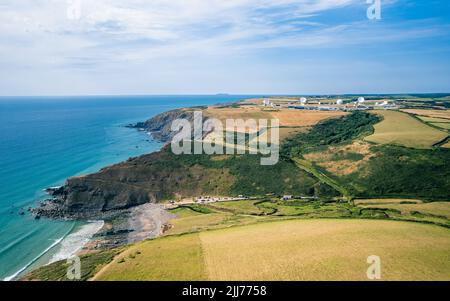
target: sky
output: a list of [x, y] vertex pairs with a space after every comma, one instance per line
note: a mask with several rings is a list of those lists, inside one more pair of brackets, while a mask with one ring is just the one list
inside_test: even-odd
[[[0, 0], [0, 95], [88, 95], [207, 94], [226, 93], [235, 94], [345, 94], [450, 92], [450, 0], [189, 0]], [[380, 1], [380, 9], [373, 5]]]

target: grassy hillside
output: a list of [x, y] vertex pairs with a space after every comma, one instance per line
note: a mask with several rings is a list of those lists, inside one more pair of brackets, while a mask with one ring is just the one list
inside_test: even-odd
[[[82, 280], [86, 280], [96, 275], [97, 280], [205, 280], [215, 273], [229, 275], [230, 271], [216, 272], [204, 264], [205, 260], [216, 261], [220, 258], [207, 259], [204, 254], [206, 242], [215, 240], [214, 235], [207, 241], [202, 240], [205, 230], [209, 233], [224, 233], [238, 226], [252, 225], [261, 231], [258, 235], [250, 231], [252, 237], [247, 240], [262, 240], [267, 237], [271, 250], [267, 250], [267, 257], [274, 252], [284, 252], [284, 257], [278, 260], [287, 260], [292, 256], [303, 256], [310, 259], [315, 253], [297, 255], [297, 248], [292, 250], [287, 236], [283, 238], [287, 242], [280, 242], [278, 249], [269, 243], [278, 239], [275, 235], [282, 234], [278, 229], [272, 238], [269, 224], [293, 220], [304, 220], [306, 225], [316, 219], [333, 218], [333, 225], [325, 228], [338, 229], [344, 225], [350, 223], [355, 232], [337, 234], [347, 238], [340, 240], [332, 239], [328, 244], [320, 247], [339, 249], [343, 241], [359, 242], [362, 247], [371, 247], [361, 238], [368, 237], [375, 237], [374, 244], [380, 239], [380, 246], [390, 248], [383, 243], [384, 236], [380, 236], [376, 229], [386, 220], [413, 221], [408, 229], [415, 231], [418, 223], [441, 225], [443, 233], [450, 227], [449, 207], [450, 203], [425, 203], [420, 200], [384, 199], [356, 200], [356, 206], [346, 202], [328, 202], [317, 200], [296, 200], [284, 201], [273, 199], [263, 199], [217, 203], [205, 205], [185, 205], [169, 211], [178, 217], [171, 221], [171, 228], [163, 234], [168, 238], [143, 242], [131, 246], [81, 257], [83, 275]], [[27, 276], [25, 280], [66, 280], [66, 261], [61, 261], [33, 272]], [[313, 268], [294, 275], [277, 272], [272, 275], [254, 274], [258, 277], [268, 277], [268, 279], [285, 279], [289, 277], [296, 279], [321, 279], [317, 270]], [[289, 228], [288, 224], [281, 229], [289, 229], [293, 241], [304, 235], [308, 245], [315, 245], [316, 228], [320, 224], [311, 224], [313, 229], [307, 228]], [[249, 243], [249, 246], [235, 246], [243, 249], [243, 253], [252, 262], [251, 252], [259, 253], [258, 248]], [[373, 227], [361, 227], [363, 218], [381, 222]], [[434, 260], [434, 254], [422, 253], [421, 263]], [[329, 273], [334, 276], [334, 269], [325, 269], [322, 273]], [[436, 277], [433, 272], [431, 276], [423, 274], [416, 277]], [[423, 235], [419, 233], [416, 238], [420, 241]], [[298, 247], [299, 251], [304, 243], [300, 241]], [[427, 268], [423, 270], [433, 271], [435, 267]], [[246, 277], [250, 277], [250, 271], [246, 271]], [[230, 279], [235, 279], [239, 275], [232, 275]], [[210, 232], [221, 229], [225, 232]], [[114, 259], [113, 264], [104, 267]], [[352, 271], [343, 270], [346, 275]], [[260, 263], [265, 261], [256, 257]], [[223, 241], [224, 245], [232, 242]], [[225, 257], [219, 260], [229, 260]], [[395, 231], [394, 227], [388, 231]], [[363, 231], [364, 235], [359, 235]]]
[[435, 144], [441, 141], [447, 137], [448, 133], [436, 129], [425, 124], [405, 113], [394, 111], [377, 111], [375, 112], [383, 117], [383, 121], [375, 125], [375, 133], [365, 138], [366, 141], [382, 144], [390, 144], [421, 149], [429, 149]]
[[375, 155], [362, 164], [360, 169], [349, 175], [340, 177], [341, 183], [347, 183], [354, 195], [359, 196], [367, 196], [371, 197], [378, 196], [391, 196], [416, 197], [434, 200], [450, 200], [450, 170], [448, 167], [450, 163], [450, 151], [445, 149], [423, 150], [417, 150], [391, 146], [373, 146], [370, 151]]
[[[418, 197], [433, 200], [450, 200], [450, 152], [446, 149], [441, 148], [427, 149], [416, 149], [390, 145], [375, 145], [367, 143], [361, 140], [373, 133], [373, 127], [383, 123], [386, 119], [379, 123], [380, 119], [376, 115], [363, 112], [357, 112], [343, 118], [325, 121], [314, 127], [310, 132], [300, 134], [288, 140], [282, 150], [283, 157], [288, 157], [297, 162], [303, 162], [302, 168], [343, 194], [355, 197], [406, 197], [411, 198]], [[430, 127], [403, 113], [389, 112], [386, 116], [400, 116], [400, 120], [410, 125], [418, 124], [419, 130], [418, 135], [403, 131], [405, 126], [397, 127], [398, 131], [391, 131], [389, 135], [401, 139], [412, 139], [416, 145], [423, 145], [436, 142], [434, 137], [431, 143], [425, 131], [421, 133], [420, 129], [433, 132], [443, 133], [444, 138], [447, 134]]]
[[[179, 236], [162, 238], [137, 244], [121, 254], [96, 276], [95, 280], [280, 280], [367, 280], [366, 273], [368, 266], [366, 262], [368, 256], [375, 255], [380, 256], [382, 261], [382, 280], [449, 280], [450, 270], [450, 235], [447, 229], [426, 225], [384, 221], [344, 220], [305, 220], [266, 223]], [[397, 247], [400, 242], [403, 248]]]

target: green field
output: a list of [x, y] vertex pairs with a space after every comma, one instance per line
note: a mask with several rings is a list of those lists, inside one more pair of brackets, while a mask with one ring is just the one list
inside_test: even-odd
[[96, 276], [94, 280], [299, 280], [367, 280], [366, 273], [368, 266], [366, 262], [368, 256], [375, 255], [381, 257], [382, 269], [382, 280], [450, 280], [450, 232], [446, 229], [435, 226], [401, 222], [358, 220], [297, 220], [295, 221], [272, 222], [158, 239], [137, 244], [118, 256]]
[[450, 123], [450, 119], [438, 118], [434, 117], [418, 116], [416, 117], [420, 118], [423, 121], [429, 123]]
[[443, 129], [448, 129], [446, 130], [450, 129], [450, 122], [445, 122], [447, 123], [430, 123], [433, 125]]
[[360, 200], [356, 202], [357, 205], [364, 208], [372, 208], [393, 209], [398, 210], [404, 214], [409, 214], [418, 215], [416, 214], [427, 215], [437, 217], [444, 217], [450, 220], [450, 202], [435, 202], [427, 203], [419, 202], [414, 200], [402, 199], [397, 199], [393, 200], [389, 199], [373, 199], [371, 200]]
[[[280, 163], [275, 166], [260, 167], [258, 156], [174, 156], [167, 152], [162, 153], [160, 164], [152, 163], [146, 173], [153, 175], [158, 172], [164, 175], [167, 169], [177, 176], [170, 177], [177, 182], [166, 192], [169, 197], [172, 192], [204, 195], [205, 191], [222, 195], [234, 195], [243, 194], [255, 197], [250, 200], [196, 204], [184, 204], [169, 211], [176, 216], [170, 223], [162, 237], [113, 250], [82, 257], [83, 279], [108, 280], [366, 280], [367, 256], [374, 255], [382, 257], [382, 280], [450, 280], [450, 171], [450, 151], [432, 145], [445, 138], [447, 134], [405, 113], [394, 111], [380, 111], [375, 114], [367, 112], [356, 112], [343, 117], [323, 121], [309, 130], [288, 137], [282, 146]], [[64, 280], [67, 264], [63, 261], [39, 269], [27, 276], [26, 280]], [[287, 201], [281, 200], [281, 196], [286, 194], [299, 196]]]
[[429, 149], [435, 144], [441, 141], [447, 137], [448, 133], [440, 131], [425, 124], [405, 113], [394, 111], [374, 111], [383, 117], [383, 121], [375, 125], [375, 133], [365, 138], [366, 141], [382, 144], [391, 144], [420, 149]]

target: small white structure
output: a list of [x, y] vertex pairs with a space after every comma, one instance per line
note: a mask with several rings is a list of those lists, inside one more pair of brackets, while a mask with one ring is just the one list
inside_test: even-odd
[[303, 105], [307, 104], [307, 99], [305, 97], [301, 97], [300, 99], [300, 103]]
[[293, 198], [293, 196], [291, 195], [284, 195], [282, 198], [282, 200], [287, 201], [288, 200], [292, 200]]
[[268, 107], [271, 106], [271, 101], [270, 100], [266, 98], [266, 99], [263, 100], [263, 105], [264, 107]]
[[365, 102], [365, 98], [363, 97], [358, 97], [357, 103], [358, 102], [360, 104], [364, 103]]
[[342, 105], [343, 104], [343, 100], [342, 99], [338, 99], [336, 102], [337, 105]]

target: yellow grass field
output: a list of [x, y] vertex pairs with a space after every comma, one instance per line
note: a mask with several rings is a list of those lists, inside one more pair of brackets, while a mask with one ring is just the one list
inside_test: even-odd
[[444, 148], [450, 148], [450, 141], [445, 144], [441, 146]]
[[243, 107], [233, 108], [229, 107], [225, 108], [215, 107], [210, 107], [203, 111], [204, 115], [224, 121], [227, 119], [242, 119], [246, 120], [251, 119], [279, 119], [280, 123], [280, 126], [292, 127], [307, 126], [312, 126], [323, 120], [343, 116], [348, 113], [342, 112], [312, 111], [305, 111], [289, 109], [278, 109], [276, 110], [265, 108], [258, 106], [241, 106]]
[[450, 110], [438, 110], [418, 109], [404, 109], [406, 110], [401, 110], [403, 111], [412, 114], [416, 115], [429, 117], [436, 118], [450, 119]]
[[343, 112], [314, 111], [304, 111], [300, 110], [284, 109], [286, 110], [281, 110], [277, 112], [272, 112], [271, 114], [274, 118], [278, 118], [280, 121], [280, 126], [311, 126], [315, 125], [321, 121], [331, 118], [341, 117], [347, 115], [347, 113]]
[[190, 235], [166, 237], [157, 240], [141, 242], [129, 248], [118, 256], [109, 264], [102, 269], [95, 276], [92, 280], [125, 281], [195, 281], [206, 280], [206, 275], [200, 240], [198, 234], [190, 234]]
[[375, 220], [330, 220], [296, 220], [260, 223], [247, 226], [235, 227], [179, 236], [171, 236], [137, 244], [118, 256], [98, 273], [94, 280], [283, 280], [368, 280], [366, 274], [368, 267], [367, 258], [372, 255], [381, 257], [381, 272], [382, 280], [450, 280], [450, 230], [441, 227], [416, 223]]
[[382, 144], [392, 144], [421, 149], [429, 149], [436, 143], [441, 141], [447, 137], [448, 133], [438, 130], [423, 123], [404, 113], [395, 111], [374, 111], [385, 119], [383, 121], [375, 125], [375, 133], [372, 135], [365, 138], [366, 141]]
[[420, 204], [424, 202], [422, 200], [412, 199], [357, 199], [359, 200], [355, 200], [355, 205], [368, 205], [387, 204], [398, 204], [402, 202], [406, 202]]
[[422, 121], [432, 123], [450, 123], [450, 119], [439, 118], [429, 117], [422, 116], [418, 116]]
[[448, 129], [446, 130], [450, 129], [450, 122], [448, 123], [442, 123], [438, 122], [440, 123], [430, 123], [433, 125], [444, 129]]
[[[364, 208], [376, 208], [395, 209], [400, 211], [404, 214], [414, 212], [419, 212], [425, 214], [429, 214], [437, 216], [444, 216], [450, 219], [450, 202], [440, 202], [424, 203], [420, 201], [404, 199], [392, 199], [388, 200], [380, 199], [378, 200], [360, 200], [354, 203], [357, 205]], [[415, 204], [409, 204], [409, 202], [418, 202]], [[408, 204], [402, 204], [402, 202], [408, 202]]]

